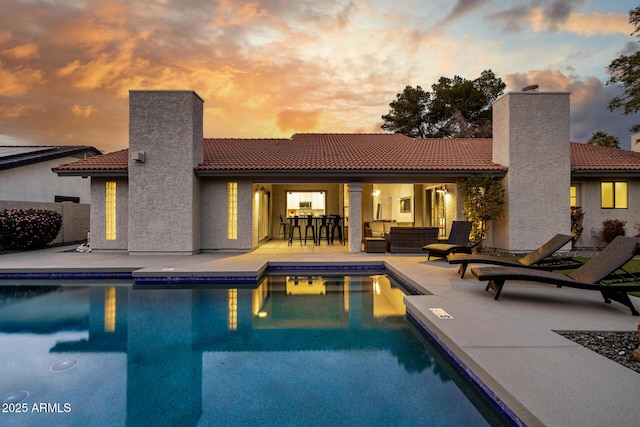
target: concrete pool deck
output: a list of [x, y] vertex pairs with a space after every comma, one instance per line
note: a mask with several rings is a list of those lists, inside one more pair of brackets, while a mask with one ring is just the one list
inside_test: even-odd
[[[0, 255], [0, 276], [19, 274], [94, 272], [98, 273], [131, 272], [134, 277], [168, 277], [254, 276], [262, 274], [267, 265], [359, 265], [366, 264], [381, 265], [427, 294], [405, 297], [408, 310], [475, 376], [526, 425], [571, 426], [600, 425], [636, 425], [640, 417], [640, 375], [559, 335], [553, 331], [636, 331], [639, 318], [631, 315], [628, 308], [618, 303], [605, 304], [598, 292], [513, 281], [507, 284], [499, 301], [494, 301], [492, 292], [485, 292], [484, 284], [472, 278], [459, 279], [456, 268], [439, 259], [427, 262], [424, 255], [348, 253], [344, 247], [287, 247], [285, 242], [269, 242], [248, 254], [211, 253], [188, 256], [154, 255], [129, 255], [125, 253], [86, 253], [64, 252], [67, 248], [54, 248], [38, 251]], [[445, 310], [452, 318], [442, 319], [432, 312], [433, 307]], [[640, 305], [640, 299], [632, 297], [633, 304]]]

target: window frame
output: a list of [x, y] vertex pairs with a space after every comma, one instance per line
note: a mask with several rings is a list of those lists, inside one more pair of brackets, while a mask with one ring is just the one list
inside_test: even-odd
[[[629, 185], [628, 181], [620, 181], [611, 180], [607, 181], [600, 181], [600, 209], [628, 209], [629, 203]], [[610, 188], [611, 196], [611, 206], [605, 206], [605, 199], [604, 201], [605, 193], [604, 188], [605, 184], [611, 184], [611, 190]], [[624, 183], [624, 190], [625, 194], [624, 199], [624, 206], [622, 206], [623, 201], [619, 201], [617, 195], [620, 190], [616, 187]]]

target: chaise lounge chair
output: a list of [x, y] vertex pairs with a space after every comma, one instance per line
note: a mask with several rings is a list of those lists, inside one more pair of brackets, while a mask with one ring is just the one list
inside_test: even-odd
[[496, 294], [494, 300], [498, 300], [503, 287], [506, 280], [522, 280], [583, 289], [600, 291], [607, 304], [614, 300], [628, 307], [633, 315], [638, 316], [639, 314], [626, 293], [640, 291], [640, 276], [624, 271], [621, 267], [640, 252], [640, 238], [618, 236], [593, 258], [571, 273], [567, 275], [556, 272], [517, 267], [476, 267], [471, 269], [472, 274], [479, 280], [489, 280], [486, 290], [492, 289]]
[[444, 243], [433, 243], [423, 246], [423, 250], [428, 251], [428, 261], [433, 256], [443, 258], [450, 254], [457, 253], [463, 253], [470, 254], [472, 250], [478, 243], [471, 245], [469, 243], [469, 237], [473, 223], [469, 221], [453, 221], [449, 237]]
[[452, 254], [447, 256], [448, 264], [460, 264], [458, 273], [463, 279], [469, 263], [474, 263], [487, 264], [516, 267], [525, 267], [544, 270], [573, 269], [580, 267], [583, 263], [570, 257], [564, 258], [559, 258], [552, 255], [571, 241], [573, 237], [569, 235], [558, 234], [543, 245], [534, 251], [527, 254], [518, 259], [514, 259], [485, 254]]

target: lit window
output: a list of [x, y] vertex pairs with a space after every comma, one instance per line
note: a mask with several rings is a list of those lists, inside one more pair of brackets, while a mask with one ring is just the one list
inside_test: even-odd
[[116, 240], [116, 182], [106, 182], [105, 203], [105, 218], [106, 240]]
[[577, 187], [575, 186], [571, 186], [570, 189], [570, 205], [571, 207], [575, 207], [578, 206], [577, 199]]
[[628, 182], [601, 182], [601, 208], [608, 209], [628, 209]]
[[228, 197], [227, 204], [228, 208], [227, 217], [228, 226], [227, 229], [228, 235], [228, 239], [233, 240], [237, 240], [237, 211], [238, 207], [237, 192], [237, 182], [228, 182]]
[[104, 332], [115, 332], [116, 326], [116, 289], [113, 285], [105, 288], [104, 315]]

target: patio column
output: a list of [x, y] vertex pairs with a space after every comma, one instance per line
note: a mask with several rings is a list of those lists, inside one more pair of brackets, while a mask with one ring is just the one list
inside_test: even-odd
[[349, 207], [349, 227], [348, 232], [349, 248], [349, 252], [361, 252], [362, 242], [362, 183], [348, 183]]

